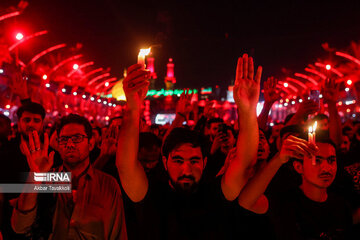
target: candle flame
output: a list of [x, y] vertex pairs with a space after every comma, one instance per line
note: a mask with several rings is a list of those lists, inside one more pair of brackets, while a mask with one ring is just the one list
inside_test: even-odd
[[317, 121], [315, 121], [315, 123], [313, 127], [313, 131], [315, 132], [317, 127]]
[[152, 47], [145, 49], [140, 49], [139, 56], [146, 56], [150, 54], [151, 48]]
[[313, 131], [313, 129], [311, 125], [309, 128], [309, 133], [312, 133]]

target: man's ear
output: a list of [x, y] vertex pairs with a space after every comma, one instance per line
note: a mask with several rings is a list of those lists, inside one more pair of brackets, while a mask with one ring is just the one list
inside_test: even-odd
[[162, 160], [165, 170], [168, 171], [167, 166], [167, 158], [164, 156], [162, 156]]
[[94, 136], [90, 139], [89, 140], [89, 151], [92, 151], [94, 149], [95, 145], [95, 140]]
[[298, 172], [300, 174], [304, 173], [303, 172], [303, 163], [298, 161], [293, 161], [293, 166], [297, 173]]

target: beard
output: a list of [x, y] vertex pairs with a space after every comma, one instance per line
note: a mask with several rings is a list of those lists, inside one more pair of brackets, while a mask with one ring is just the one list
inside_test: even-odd
[[[191, 195], [197, 191], [199, 186], [199, 182], [196, 182], [193, 176], [182, 176], [178, 178], [176, 182], [171, 179], [170, 177], [170, 181], [172, 185], [176, 191], [177, 192], [183, 195], [187, 196]], [[193, 181], [191, 182], [186, 182], [184, 183], [179, 181], [183, 179], [189, 179]]]

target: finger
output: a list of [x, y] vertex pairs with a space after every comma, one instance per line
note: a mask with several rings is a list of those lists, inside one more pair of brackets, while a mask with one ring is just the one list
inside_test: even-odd
[[43, 153], [45, 156], [48, 152], [49, 141], [49, 137], [47, 133], [45, 131], [44, 136], [44, 142], [43, 149]]
[[144, 89], [148, 87], [150, 83], [149, 81], [144, 81], [146, 82], [142, 82], [141, 84], [138, 84], [132, 88], [131, 87], [131, 91], [138, 92], [142, 89]]
[[130, 65], [132, 66], [128, 67], [127, 72], [128, 76], [131, 74], [135, 71], [140, 70], [138, 69], [142, 69], [142, 65], [140, 64], [133, 64], [135, 65]]
[[269, 79], [265, 81], [264, 82], [264, 87], [263, 85], [264, 90], [267, 90], [268, 88], [268, 83]]
[[245, 54], [243, 56], [243, 79], [247, 79], [248, 77], [248, 56], [249, 55]]
[[34, 151], [35, 149], [34, 141], [33, 138], [33, 134], [31, 133], [30, 132], [28, 138], [29, 136], [29, 148], [30, 152]]
[[39, 136], [37, 132], [38, 131], [33, 131], [34, 141], [35, 146], [35, 150], [40, 150], [41, 146]]
[[149, 74], [145, 71], [140, 70], [138, 71], [137, 71], [125, 78], [124, 83], [128, 83], [130, 82], [135, 84], [136, 82], [144, 80], [147, 80], [147, 75]]
[[236, 85], [239, 83], [239, 79], [242, 79], [243, 77], [243, 61], [242, 57], [239, 57], [238, 60], [236, 72], [235, 86]]
[[28, 157], [29, 155], [30, 157], [30, 152], [25, 140], [24, 140], [22, 136], [21, 137], [21, 142], [20, 146], [24, 155]]
[[255, 80], [258, 84], [260, 84], [262, 72], [262, 66], [259, 66], [256, 73]]
[[249, 63], [249, 73], [248, 75], [250, 80], [254, 79], [254, 64], [253, 59], [254, 58], [250, 57], [248, 63], [249, 61], [248, 65]]

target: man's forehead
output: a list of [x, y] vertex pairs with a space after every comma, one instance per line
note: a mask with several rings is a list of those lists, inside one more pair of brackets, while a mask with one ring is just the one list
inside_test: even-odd
[[202, 154], [200, 146], [195, 147], [190, 143], [186, 143], [180, 145], [171, 151], [170, 156], [180, 155], [181, 156], [191, 156], [196, 155], [202, 157]]
[[83, 125], [74, 123], [69, 123], [71, 124], [67, 124], [64, 126], [62, 128], [59, 135], [62, 136], [68, 136], [77, 134], [81, 134], [86, 135], [85, 128]]
[[42, 119], [41, 115], [39, 114], [33, 113], [26, 111], [24, 111], [21, 117], [22, 118], [35, 118]]
[[334, 147], [334, 146], [329, 143], [316, 143], [316, 144], [319, 149], [319, 153], [318, 151], [317, 156], [325, 157], [326, 158], [330, 156], [336, 156], [336, 151]]

